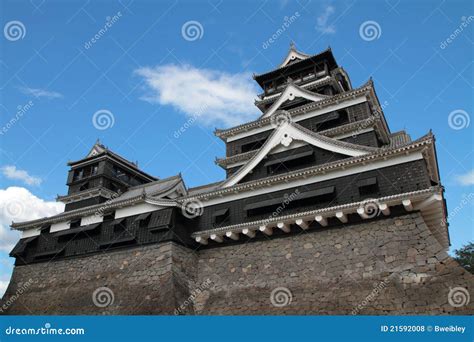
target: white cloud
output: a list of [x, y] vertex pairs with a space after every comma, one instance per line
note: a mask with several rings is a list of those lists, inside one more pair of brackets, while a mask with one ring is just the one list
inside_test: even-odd
[[15, 222], [27, 221], [57, 214], [64, 210], [64, 204], [55, 202], [46, 201], [35, 196], [25, 188], [21, 187], [9, 187], [6, 189], [0, 189], [0, 251], [10, 252], [18, 240], [20, 235], [18, 231], [13, 231], [9, 227], [13, 220]]
[[8, 286], [9, 282], [9, 280], [5, 281], [4, 280], [0, 280], [0, 299], [3, 296]]
[[28, 185], [40, 185], [42, 181], [39, 177], [37, 177], [29, 175], [27, 171], [18, 169], [14, 166], [10, 165], [6, 165], [8, 166], [5, 166], [0, 169], [3, 175], [9, 179], [15, 180], [19, 180], [27, 184]]
[[258, 111], [254, 104], [255, 95], [258, 90], [250, 74], [246, 73], [232, 74], [210, 69], [199, 69], [189, 65], [178, 66], [178, 65], [169, 64], [153, 68], [143, 67], [134, 72], [144, 78], [148, 89], [147, 94], [141, 98], [151, 103], [158, 103], [162, 105], [170, 105], [189, 116], [209, 125], [217, 123], [230, 126], [256, 119], [258, 115]]
[[42, 97], [50, 99], [61, 98], [63, 97], [63, 95], [57, 92], [53, 91], [49, 91], [44, 89], [24, 87], [19, 89], [25, 94], [35, 96], [36, 98], [40, 98]]
[[463, 175], [461, 175], [457, 176], [457, 181], [461, 184], [466, 186], [473, 185], [474, 185], [474, 170], [471, 170], [471, 171]]
[[331, 5], [327, 5], [324, 9], [322, 13], [317, 17], [317, 21], [316, 30], [324, 34], [332, 34], [336, 32], [335, 26], [331, 24], [328, 24], [329, 19], [331, 15], [335, 12], [335, 8]]

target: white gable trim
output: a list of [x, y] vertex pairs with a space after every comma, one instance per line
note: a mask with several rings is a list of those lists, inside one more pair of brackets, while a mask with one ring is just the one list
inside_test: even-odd
[[62, 221], [64, 222], [60, 222], [51, 224], [50, 231], [50, 233], [56, 232], [68, 229], [70, 228], [70, 221]]
[[[287, 149], [283, 146], [278, 146], [272, 150], [269, 154], [274, 154], [293, 149], [308, 145], [307, 143], [299, 141], [294, 141]], [[370, 128], [361, 129], [356, 132], [352, 132], [335, 136], [331, 138], [338, 140], [357, 135], [369, 132], [374, 131], [373, 127], [368, 127]], [[225, 168], [231, 168], [243, 165], [249, 160], [247, 159], [248, 160], [244, 160], [230, 164]]]
[[310, 56], [299, 52], [294, 49], [290, 49], [289, 53], [288, 54], [284, 60], [279, 66], [278, 68], [281, 68], [287, 65], [289, 62], [294, 60], [297, 59], [303, 60], [309, 57]]
[[292, 101], [296, 98], [304, 98], [314, 102], [320, 101], [328, 98], [328, 95], [314, 94], [306, 91], [299, 87], [293, 84], [289, 84], [285, 89], [280, 97], [272, 105], [265, 113], [261, 118], [265, 118], [270, 116], [275, 113], [275, 112], [282, 104], [288, 100]]
[[41, 229], [39, 228], [31, 228], [33, 229], [29, 229], [22, 231], [21, 239], [26, 238], [32, 237], [35, 236], [39, 236], [41, 232]]
[[240, 169], [221, 185], [223, 188], [232, 186], [236, 184], [261, 162], [263, 158], [269, 154], [272, 150], [281, 144], [285, 147], [288, 147], [292, 144], [293, 140], [302, 141], [317, 147], [337, 153], [354, 157], [368, 154], [368, 152], [361, 149], [357, 149], [356, 145], [347, 144], [341, 145], [334, 143], [331, 138], [324, 139], [320, 138], [317, 134], [313, 135], [306, 132], [289, 123], [285, 123], [275, 129], [275, 131], [256, 154]]
[[[367, 99], [365, 95], [361, 95], [355, 99], [351, 99], [344, 101], [343, 99], [340, 103], [328, 106], [324, 108], [312, 110], [307, 113], [296, 116], [291, 119], [296, 122], [303, 120], [316, 116], [322, 115], [330, 112], [348, 107], [362, 103], [367, 102]], [[274, 128], [271, 124], [267, 124], [257, 128], [241, 132], [227, 138], [226, 141], [229, 142], [237, 140], [259, 133], [272, 129]]]
[[97, 223], [103, 222], [103, 216], [101, 216], [99, 211], [98, 210], [97, 214], [83, 217], [82, 216], [81, 221], [80, 225], [82, 226], [85, 226]]
[[115, 213], [115, 219], [132, 216], [144, 213], [155, 211], [163, 208], [156, 205], [147, 203], [143, 203], [132, 206], [121, 208], [116, 210]]

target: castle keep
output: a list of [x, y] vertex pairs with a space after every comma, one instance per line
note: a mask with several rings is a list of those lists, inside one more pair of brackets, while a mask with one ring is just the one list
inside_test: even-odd
[[[227, 173], [224, 181], [187, 189], [180, 174], [162, 180], [147, 174], [136, 165], [97, 142], [83, 159], [71, 163], [67, 179], [68, 193], [57, 198], [66, 205], [63, 213], [33, 221], [12, 223], [12, 228], [22, 232], [22, 237], [10, 254], [16, 261], [13, 276], [4, 298], [4, 312], [11, 314], [414, 314], [473, 313], [473, 305], [452, 305], [453, 289], [461, 287], [472, 292], [473, 277], [447, 255], [449, 240], [446, 206], [438, 169], [434, 135], [430, 132], [414, 140], [404, 131], [391, 132], [371, 79], [355, 89], [346, 71], [338, 65], [330, 49], [314, 55], [302, 54], [292, 45], [285, 59], [276, 69], [253, 77], [263, 90], [255, 102], [262, 115], [254, 121], [214, 132], [226, 144], [226, 155], [215, 162]], [[20, 288], [23, 293], [11, 301]]]

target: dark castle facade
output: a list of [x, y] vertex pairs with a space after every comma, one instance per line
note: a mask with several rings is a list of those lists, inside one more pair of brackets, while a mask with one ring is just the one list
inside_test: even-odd
[[[226, 173], [226, 180], [194, 188], [186, 187], [180, 174], [166, 179], [157, 179], [97, 142], [85, 158], [69, 163], [68, 193], [57, 198], [66, 205], [64, 212], [52, 217], [12, 224], [12, 228], [22, 232], [22, 238], [10, 253], [16, 262], [11, 282], [3, 299], [3, 313], [16, 314], [401, 314], [473, 313], [472, 304], [453, 306], [450, 298], [453, 287], [472, 291], [473, 277], [447, 255], [449, 240], [446, 207], [438, 170], [434, 136], [430, 133], [413, 141], [405, 131], [391, 133], [372, 80], [354, 89], [346, 71], [338, 65], [330, 49], [315, 55], [302, 54], [292, 46], [285, 60], [274, 70], [254, 77], [263, 90], [254, 104], [263, 112], [257, 120], [214, 133], [226, 144], [226, 156], [215, 161]], [[109, 300], [103, 306], [96, 294], [104, 288]]]

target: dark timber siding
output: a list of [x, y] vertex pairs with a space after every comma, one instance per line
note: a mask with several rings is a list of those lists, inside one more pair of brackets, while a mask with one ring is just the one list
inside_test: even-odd
[[[308, 167], [312, 165], [318, 165], [337, 160], [347, 158], [347, 156], [338, 154], [312, 146], [305, 146], [285, 152], [270, 155], [256, 167], [250, 175], [242, 181], [248, 181], [266, 177], [268, 176], [266, 167], [264, 167], [265, 162], [277, 158], [281, 158], [312, 148], [315, 152], [315, 162], [309, 165], [305, 165], [302, 167]], [[374, 131], [372, 131], [341, 139], [343, 141], [355, 144], [376, 147], [380, 147], [379, 141]], [[228, 178], [242, 167], [242, 165], [225, 170], [227, 178]]]
[[[227, 143], [226, 148], [226, 156], [228, 157], [242, 153], [242, 146], [267, 138], [274, 130], [269, 130], [264, 132], [263, 132]], [[370, 110], [367, 103], [363, 103], [345, 108], [339, 111], [347, 111], [348, 121], [340, 123], [339, 124], [354, 122], [363, 120], [370, 116]], [[296, 123], [306, 128], [316, 131], [316, 127], [327, 118], [331, 117], [336, 112], [330, 112], [322, 115], [315, 116], [311, 118], [299, 121]]]
[[[185, 228], [185, 220], [180, 214], [180, 210], [171, 208], [152, 212], [144, 226], [140, 226], [136, 219], [139, 215], [124, 218], [120, 224], [116, 225], [117, 220], [112, 220], [99, 224], [96, 229], [84, 232], [61, 236], [65, 231], [51, 233], [44, 232], [26, 246], [24, 253], [17, 257], [16, 264], [22, 264], [66, 257], [101, 252], [121, 247], [142, 245], [143, 244], [171, 241], [190, 246], [194, 244], [190, 237], [193, 231], [189, 219]], [[29, 238], [20, 240], [20, 244]], [[37, 258], [43, 254], [44, 258]]]
[[[270, 214], [259, 216], [253, 216], [249, 218], [244, 207], [249, 204], [272, 199], [279, 199], [283, 202], [285, 195], [289, 196], [298, 189], [300, 194], [305, 192], [335, 186], [335, 199], [327, 203], [313, 204], [298, 207], [298, 208], [285, 211], [284, 214], [305, 211], [309, 209], [315, 209], [359, 201], [371, 197], [375, 198], [424, 189], [428, 188], [431, 186], [429, 177], [424, 160], [419, 160], [411, 162], [362, 173], [357, 175], [353, 175], [312, 184], [301, 187], [275, 192], [222, 204], [206, 207], [203, 214], [197, 221], [198, 230], [207, 230], [213, 228], [213, 213], [219, 210], [229, 208], [229, 217], [225, 223], [225, 226], [267, 218]], [[376, 176], [378, 184], [378, 191], [372, 194], [363, 196], [359, 195], [358, 181]]]

